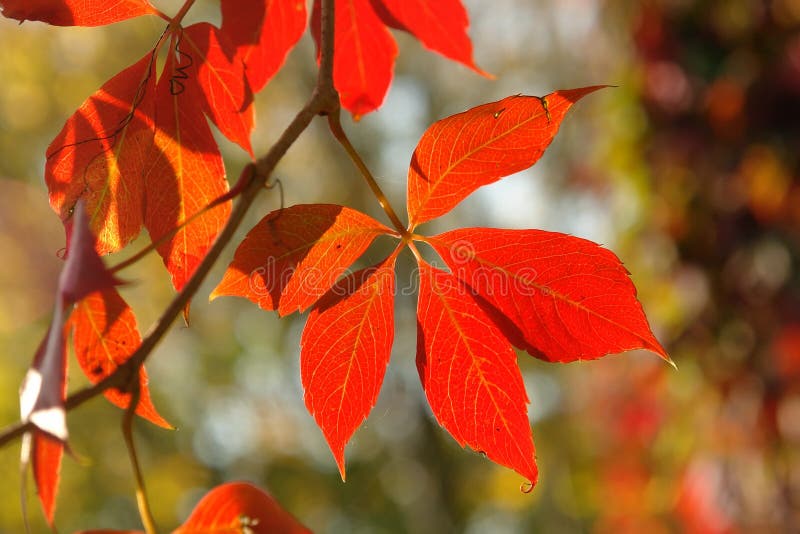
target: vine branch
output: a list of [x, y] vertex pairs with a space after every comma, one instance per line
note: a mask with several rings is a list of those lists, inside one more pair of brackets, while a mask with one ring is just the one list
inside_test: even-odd
[[[131, 378], [137, 375], [138, 371], [168, 330], [171, 325], [196, 293], [223, 250], [233, 237], [258, 194], [267, 184], [275, 168], [288, 150], [318, 115], [329, 115], [337, 113], [340, 107], [339, 96], [333, 82], [334, 28], [334, 0], [321, 0], [320, 65], [317, 81], [309, 99], [265, 155], [256, 161], [252, 179], [246, 184], [226, 224], [193, 274], [179, 293], [173, 299], [148, 331], [141, 344], [128, 360], [107, 377], [94, 385], [71, 394], [65, 401], [65, 410], [70, 411], [112, 387], [124, 391]], [[30, 422], [20, 422], [7, 426], [0, 434], [0, 448], [35, 428]]]

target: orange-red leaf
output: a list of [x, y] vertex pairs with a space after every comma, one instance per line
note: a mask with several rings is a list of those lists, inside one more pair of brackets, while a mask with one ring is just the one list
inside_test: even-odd
[[577, 89], [557, 91], [541, 98], [532, 96], [511, 96], [497, 102], [480, 105], [465, 112], [448, 117], [433, 124], [422, 136], [412, 156], [408, 177], [408, 210], [411, 227], [445, 214], [479, 187], [496, 181], [503, 177], [530, 167], [539, 159], [556, 134], [563, 119], [570, 107], [582, 97], [604, 86], [596, 86]]
[[52, 25], [63, 26], [96, 26], [105, 25], [140, 16], [158, 13], [146, 0], [0, 0], [0, 5], [4, 16], [22, 21], [29, 20], [43, 21]]
[[37, 490], [46, 520], [52, 527], [54, 516], [56, 498], [60, 476], [60, 470], [64, 449], [63, 442], [41, 431], [33, 431], [32, 456], [32, 469]]
[[306, 0], [222, 0], [222, 32], [237, 49], [237, 55], [246, 65], [246, 75], [253, 92], [259, 92], [280, 68], [289, 52], [302, 35], [306, 25]]
[[[194, 271], [225, 223], [230, 212], [230, 200], [198, 216], [175, 233], [177, 228], [202, 211], [211, 201], [224, 194], [228, 189], [222, 158], [202, 110], [204, 100], [195, 86], [187, 81], [186, 76], [194, 80], [197, 76], [197, 63], [180, 53], [170, 53], [156, 90], [157, 115], [154, 148], [149, 157], [149, 167], [144, 176], [146, 202], [145, 206], [144, 223], [154, 243], [164, 240], [157, 250], [163, 259], [176, 290], [180, 290]], [[178, 42], [172, 41], [173, 52]]]
[[266, 310], [277, 310], [282, 315], [305, 310], [325, 294], [345, 271], [366, 249], [377, 235], [393, 232], [367, 215], [342, 206], [324, 204], [294, 205], [272, 212], [262, 219], [247, 235], [236, 251], [233, 260], [220, 283], [211, 294], [211, 299], [225, 295], [246, 297]]
[[213, 489], [200, 500], [186, 522], [172, 533], [174, 534], [307, 534], [311, 532], [280, 506], [272, 496], [252, 484], [241, 482], [221, 484]]
[[[335, 0], [335, 32], [334, 83], [340, 94], [342, 106], [351, 112], [357, 118], [378, 108], [382, 103], [391, 81], [394, 62], [397, 55], [397, 46], [393, 38], [373, 9], [369, 0]], [[319, 51], [320, 11], [319, 0], [315, 0], [312, 21], [312, 31]]]
[[373, 6], [386, 24], [408, 32], [416, 37], [428, 48], [465, 65], [483, 75], [488, 75], [476, 66], [472, 57], [472, 44], [466, 31], [469, 25], [468, 15], [460, 0], [373, 0]]
[[250, 135], [254, 127], [254, 109], [251, 90], [245, 76], [244, 63], [235, 53], [235, 49], [220, 32], [217, 28], [207, 23], [198, 23], [183, 29], [181, 50], [190, 56], [197, 65], [197, 78], [186, 81], [196, 83], [203, 95], [203, 110], [225, 136], [242, 147], [253, 157]]
[[512, 468], [535, 484], [538, 475], [533, 442], [527, 411], [528, 400], [514, 351], [504, 335], [470, 295], [470, 290], [452, 275], [420, 262], [420, 285], [418, 307], [417, 367], [428, 401], [437, 420], [462, 446], [466, 444], [498, 463]]
[[429, 241], [454, 274], [492, 306], [485, 308], [491, 313], [500, 313], [512, 322], [517, 331], [505, 331], [513, 341], [541, 359], [560, 362], [598, 358], [607, 354], [636, 349], [647, 349], [668, 360], [666, 353], [652, 333], [626, 269], [612, 252], [590, 241], [563, 234], [538, 230], [504, 230], [481, 228], [463, 228], [432, 237]]
[[48, 148], [45, 178], [50, 194], [50, 203], [66, 225], [78, 200], [83, 199], [90, 217], [90, 225], [96, 237], [98, 253], [102, 254], [117, 251], [139, 234], [142, 223], [142, 210], [144, 190], [142, 180], [146, 160], [152, 146], [155, 81], [155, 75], [152, 54], [148, 53], [145, 57], [116, 75], [85, 101], [66, 123], [61, 131]]
[[[73, 328], [73, 342], [80, 367], [89, 380], [94, 384], [110, 375], [134, 353], [141, 343], [141, 339], [133, 312], [116, 290], [110, 289], [93, 293], [77, 303], [70, 319], [70, 323]], [[166, 428], [172, 428], [158, 413], [152, 403], [147, 385], [147, 375], [143, 366], [139, 372], [140, 388], [140, 397], [136, 410], [137, 414], [157, 425]], [[124, 409], [128, 407], [131, 395], [122, 393], [114, 387], [104, 392], [107, 399], [117, 406]]]
[[342, 279], [319, 301], [310, 314], [301, 341], [301, 377], [305, 392], [305, 403], [324, 435], [336, 460], [342, 479], [345, 480], [344, 448], [350, 438], [375, 405], [389, 360], [394, 333], [394, 255], [380, 265], [359, 271]]

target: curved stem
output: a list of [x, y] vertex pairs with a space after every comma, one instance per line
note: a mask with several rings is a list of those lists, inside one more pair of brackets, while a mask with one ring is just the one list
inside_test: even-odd
[[122, 421], [122, 432], [135, 478], [137, 503], [141, 520], [147, 534], [157, 534], [157, 528], [147, 499], [144, 478], [139, 463], [132, 432], [135, 411], [139, 403], [140, 397], [140, 386], [138, 380], [134, 380], [132, 385], [131, 398], [129, 404], [124, 413]]
[[340, 116], [340, 111], [338, 109], [327, 117], [330, 129], [337, 141], [341, 144], [364, 178], [384, 211], [387, 215], [398, 232], [403, 236], [408, 235], [408, 231], [405, 226], [399, 218], [385, 195], [358, 153], [352, 145], [346, 135], [341, 125]]
[[171, 18], [170, 23], [171, 26], [179, 26], [186, 14], [196, 1], [194, 0], [186, 0], [179, 11], [175, 16]]

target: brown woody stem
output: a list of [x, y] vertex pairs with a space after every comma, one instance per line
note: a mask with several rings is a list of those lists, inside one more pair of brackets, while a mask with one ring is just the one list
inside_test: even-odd
[[362, 159], [347, 137], [341, 125], [339, 108], [335, 113], [329, 114], [328, 118], [328, 122], [330, 129], [337, 141], [341, 144], [368, 184], [371, 190], [376, 197], [379, 203], [401, 236], [407, 236], [408, 232], [405, 226], [399, 218], [375, 179]]
[[[66, 398], [65, 409], [70, 410], [97, 396], [112, 387], [124, 390], [131, 376], [134, 376], [174, 321], [194, 295], [225, 247], [229, 243], [256, 197], [266, 184], [280, 160], [317, 115], [328, 115], [339, 109], [339, 97], [334, 87], [332, 75], [333, 69], [333, 42], [334, 0], [322, 0], [321, 13], [321, 55], [318, 79], [311, 97], [266, 154], [255, 163], [256, 172], [253, 178], [243, 190], [225, 226], [185, 286], [173, 299], [145, 336], [140, 346], [123, 365], [119, 366], [112, 374], [96, 384], [78, 391]], [[8, 426], [0, 435], [0, 446], [20, 437], [27, 431], [32, 430], [34, 426], [29, 422]]]

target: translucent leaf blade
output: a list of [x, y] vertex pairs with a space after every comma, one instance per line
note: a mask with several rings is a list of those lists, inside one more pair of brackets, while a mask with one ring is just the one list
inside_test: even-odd
[[[141, 344], [141, 339], [133, 311], [115, 289], [93, 293], [77, 303], [71, 315], [69, 323], [73, 330], [73, 343], [79, 366], [91, 383], [95, 384], [110, 375], [121, 365], [126, 362]], [[145, 368], [141, 367], [139, 373], [140, 391], [136, 414], [163, 428], [172, 428], [170, 424], [159, 414], [152, 403], [147, 385], [148, 380]], [[128, 406], [132, 395], [121, 393], [117, 388], [111, 388], [103, 393], [110, 402], [125, 410]]]
[[28, 20], [39, 21], [58, 26], [98, 26], [110, 24], [139, 16], [156, 14], [158, 12], [145, 0], [0, 0], [0, 6], [5, 17], [23, 21]]
[[478, 188], [530, 167], [539, 159], [556, 134], [563, 119], [570, 107], [582, 97], [603, 87], [595, 86], [578, 89], [557, 91], [541, 98], [532, 96], [511, 96], [500, 101], [482, 105], [435, 122], [423, 135], [412, 156], [408, 177], [408, 212], [412, 229], [422, 223], [445, 214]]
[[360, 256], [378, 235], [392, 232], [386, 227], [365, 214], [342, 206], [325, 204], [294, 205], [293, 206], [270, 213], [251, 230], [239, 246], [222, 280], [212, 293], [210, 299], [226, 295], [246, 297], [265, 310], [278, 310], [281, 315], [307, 309], [328, 291], [349, 266]]
[[32, 470], [40, 502], [48, 524], [53, 525], [57, 492], [60, 479], [60, 470], [64, 449], [64, 443], [41, 431], [34, 431], [32, 447]]
[[336, 460], [342, 479], [345, 479], [344, 448], [356, 429], [367, 417], [377, 400], [389, 360], [394, 334], [394, 257], [380, 265], [359, 271], [342, 279], [317, 304], [311, 311], [301, 339], [301, 376], [304, 389], [306, 406], [322, 431]]
[[538, 476], [533, 440], [527, 413], [528, 399], [517, 363], [516, 354], [503, 334], [470, 295], [468, 290], [452, 275], [421, 262], [420, 267], [420, 288], [417, 312], [418, 329], [417, 348], [417, 367], [428, 401], [437, 420], [462, 445], [484, 453], [492, 460], [515, 470], [535, 485]]
[[652, 334], [628, 272], [612, 252], [590, 241], [558, 233], [539, 230], [502, 230], [482, 228], [463, 228], [430, 238], [430, 242], [454, 274], [514, 325], [516, 330], [508, 333], [511, 340], [536, 356], [549, 361], [564, 362], [602, 357], [607, 354], [636, 349], [647, 349], [669, 361], [668, 355]]
[[306, 27], [307, 14], [305, 0], [222, 0], [222, 32], [237, 49], [236, 54], [246, 66], [246, 77], [254, 93], [259, 92], [277, 72], [283, 64], [288, 53], [301, 37]]

